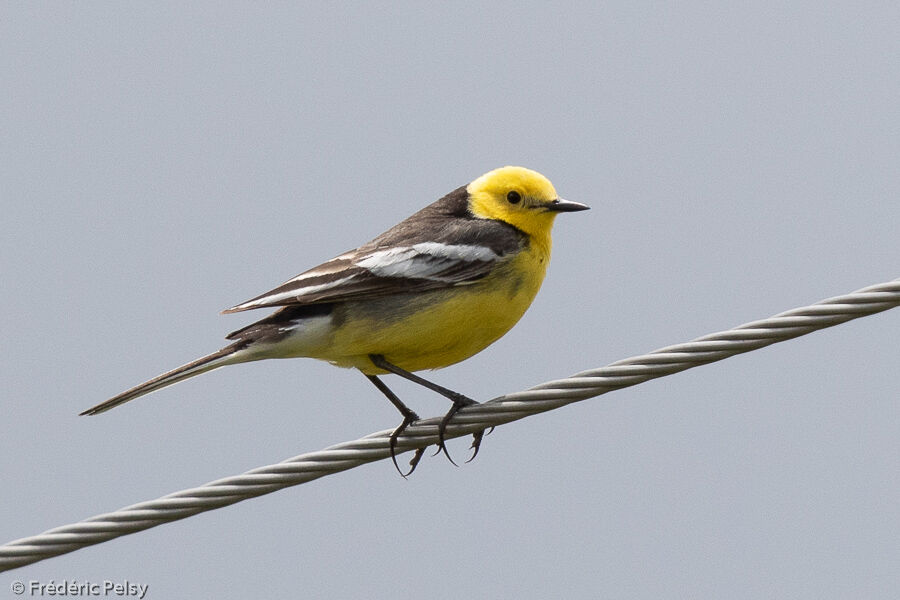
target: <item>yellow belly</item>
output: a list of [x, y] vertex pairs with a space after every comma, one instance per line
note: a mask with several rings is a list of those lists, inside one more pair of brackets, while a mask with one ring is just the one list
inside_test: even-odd
[[483, 279], [472, 284], [435, 291], [345, 303], [337, 306], [332, 316], [332, 330], [329, 341], [316, 349], [310, 349], [306, 356], [326, 360], [339, 366], [358, 368], [368, 374], [380, 374], [385, 372], [373, 366], [368, 357], [371, 353], [383, 355], [387, 361], [408, 371], [441, 368], [463, 360], [482, 350], [505, 334], [523, 315], [539, 290], [546, 270], [549, 255], [527, 249]]

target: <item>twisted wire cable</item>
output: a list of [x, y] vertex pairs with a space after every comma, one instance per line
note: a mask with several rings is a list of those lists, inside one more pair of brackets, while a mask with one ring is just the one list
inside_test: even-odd
[[[730, 329], [612, 363], [605, 367], [579, 372], [567, 378], [553, 381], [461, 409], [446, 428], [445, 439], [459, 437], [592, 397], [763, 347], [900, 305], [900, 279], [896, 279]], [[389, 438], [392, 430], [383, 430], [354, 441], [349, 441], [230, 477], [133, 505], [0, 546], [0, 572], [241, 501], [390, 457]], [[437, 444], [440, 417], [417, 421], [408, 427], [397, 441], [397, 453]]]

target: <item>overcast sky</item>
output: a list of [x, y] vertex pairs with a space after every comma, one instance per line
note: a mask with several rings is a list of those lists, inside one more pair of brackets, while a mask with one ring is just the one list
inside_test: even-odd
[[[303, 358], [223, 368], [90, 419], [76, 413], [156, 374], [220, 347], [225, 334], [266, 313], [221, 316], [217, 313], [363, 242], [450, 190], [499, 165], [520, 164], [545, 173], [563, 197], [592, 205], [593, 210], [559, 217], [550, 272], [533, 307], [510, 334], [468, 362], [430, 374], [436, 382], [483, 400], [900, 276], [900, 7], [895, 3], [629, 3], [391, 5], [164, 3], [5, 3], [0, 11], [0, 169], [3, 343], [0, 347], [0, 543], [391, 427], [399, 422], [395, 409], [360, 374]], [[117, 581], [149, 585], [148, 598], [640, 598], [895, 598], [900, 585], [900, 409], [898, 394], [900, 311], [895, 310], [498, 428], [474, 462], [456, 469], [442, 457], [426, 458], [407, 482], [385, 461], [0, 574], [0, 596], [17, 581]], [[423, 417], [444, 414], [445, 399], [390, 377], [387, 381]], [[464, 458], [466, 440], [450, 447]]]

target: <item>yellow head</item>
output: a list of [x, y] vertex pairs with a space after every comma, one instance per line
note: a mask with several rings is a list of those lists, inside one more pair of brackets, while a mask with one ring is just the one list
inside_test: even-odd
[[538, 172], [523, 167], [507, 166], [489, 172], [472, 181], [467, 187], [470, 211], [477, 217], [501, 220], [512, 225], [541, 242], [545, 242], [549, 250], [550, 232], [555, 216], [560, 212], [570, 212], [584, 210], [590, 208], [585, 205], [560, 199], [550, 181]]

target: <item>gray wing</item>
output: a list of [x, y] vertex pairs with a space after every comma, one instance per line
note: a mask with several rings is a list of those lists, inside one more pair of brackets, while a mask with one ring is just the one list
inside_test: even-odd
[[[492, 246], [486, 246], [460, 236], [452, 240], [386, 243], [381, 237], [361, 248], [341, 255], [299, 275], [272, 290], [224, 311], [230, 313], [259, 308], [335, 302], [444, 288], [473, 283], [484, 277], [505, 260], [513, 250], [521, 248], [522, 240], [517, 231], [508, 232], [505, 228], [500, 230], [508, 236], [506, 245], [498, 245], [494, 236]], [[438, 239], [447, 236], [434, 236]]]

